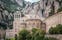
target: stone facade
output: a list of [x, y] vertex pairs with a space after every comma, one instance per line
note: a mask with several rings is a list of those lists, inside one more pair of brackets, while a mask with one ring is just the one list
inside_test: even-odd
[[[13, 29], [11, 30], [7, 30], [6, 34], [7, 32], [7, 35], [5, 36], [10, 37], [8, 36], [12, 37], [13, 36], [14, 38], [15, 34], [18, 34], [20, 30], [21, 32], [22, 29], [26, 29], [30, 31], [31, 30], [33, 29], [31, 28], [37, 28], [42, 29], [42, 27], [44, 31], [46, 28], [46, 27], [41, 25], [43, 24], [42, 21], [39, 19], [28, 19], [24, 22], [26, 23], [17, 22], [13, 24]], [[44, 27], [45, 27], [45, 28], [44, 29]]]
[[[7, 37], [12, 37], [13, 36], [14, 38], [15, 34], [18, 34], [20, 30], [24, 29], [25, 28], [31, 30], [33, 28], [41, 28], [42, 22], [39, 16], [34, 14], [34, 15], [29, 14], [29, 16], [27, 15], [23, 17], [21, 17], [21, 12], [19, 12], [17, 11], [14, 15], [13, 28], [12, 30], [7, 29], [6, 34]], [[29, 22], [30, 24], [31, 25], [28, 24]]]
[[27, 25], [27, 29], [30, 30], [33, 28], [40, 28], [41, 30], [42, 21], [39, 19], [30, 19], [26, 20]]
[[[11, 30], [7, 30], [7, 33], [6, 31], [7, 35], [7, 36], [11, 36], [12, 33], [12, 36], [16, 36], [14, 35], [19, 33], [19, 31], [20, 31], [25, 28], [25, 29], [30, 30], [33, 28], [39, 28], [46, 31], [47, 34], [50, 27], [52, 27], [56, 26], [58, 24], [62, 24], [62, 12], [58, 13], [60, 14], [56, 14], [47, 18], [46, 17], [43, 21], [42, 19], [41, 21], [42, 17], [37, 18], [37, 16], [32, 18], [31, 16], [29, 17], [26, 16], [22, 18], [17, 18], [19, 19], [15, 18], [17, 20], [14, 20], [13, 25], [13, 29]], [[33, 15], [32, 14], [32, 16], [33, 16]]]

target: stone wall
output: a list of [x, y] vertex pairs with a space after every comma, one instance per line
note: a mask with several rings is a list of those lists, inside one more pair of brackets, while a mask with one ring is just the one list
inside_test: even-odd
[[56, 26], [58, 24], [62, 24], [62, 12], [59, 13], [49, 17], [43, 21], [46, 23], [46, 32], [48, 33], [49, 28], [52, 27]]

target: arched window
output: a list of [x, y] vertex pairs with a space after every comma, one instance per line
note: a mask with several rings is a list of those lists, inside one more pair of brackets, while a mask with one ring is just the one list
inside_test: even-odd
[[20, 15], [15, 15], [15, 18], [20, 18]]

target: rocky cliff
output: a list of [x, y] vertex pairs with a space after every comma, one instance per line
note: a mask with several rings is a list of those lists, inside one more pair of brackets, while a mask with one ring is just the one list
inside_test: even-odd
[[[52, 3], [54, 6], [54, 10], [55, 12], [53, 13], [56, 13], [59, 7], [58, 1], [57, 3], [55, 0], [43, 0], [45, 1], [40, 0], [40, 1], [34, 3], [30, 3], [26, 4], [25, 8], [23, 8], [21, 12], [26, 15], [31, 14], [29, 15], [35, 14], [33, 15], [38, 15], [42, 17], [49, 17], [49, 13], [50, 13], [52, 9], [51, 10]], [[53, 3], [54, 1], [54, 5]]]

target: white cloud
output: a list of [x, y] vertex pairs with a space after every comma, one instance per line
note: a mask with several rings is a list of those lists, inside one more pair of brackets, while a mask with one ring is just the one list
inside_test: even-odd
[[26, 0], [24, 1], [28, 1], [32, 2], [32, 0]]
[[40, 0], [24, 0], [27, 1], [32, 2], [36, 2]]

